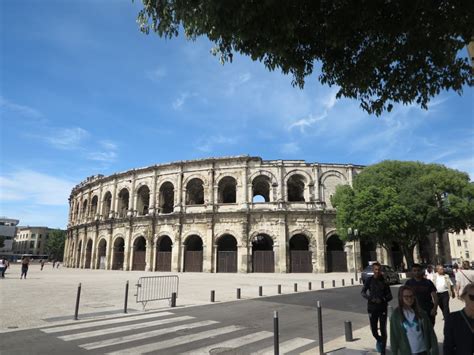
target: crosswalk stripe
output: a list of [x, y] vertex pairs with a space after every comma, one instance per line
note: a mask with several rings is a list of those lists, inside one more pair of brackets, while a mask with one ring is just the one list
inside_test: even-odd
[[[280, 344], [279, 349], [280, 354], [284, 354], [295, 350], [299, 348], [307, 345], [311, 343], [316, 342], [314, 340], [305, 338], [295, 338], [290, 340], [289, 340]], [[259, 355], [267, 355], [274, 354], [274, 347], [272, 346], [259, 351], [254, 354]]]
[[44, 328], [40, 330], [46, 333], [52, 333], [63, 332], [72, 330], [76, 330], [84, 328], [106, 325], [113, 324], [121, 323], [138, 320], [145, 319], [162, 317], [174, 314], [170, 312], [160, 312], [162, 313], [143, 314], [145, 315], [130, 316], [99, 321], [91, 322], [86, 322], [77, 324], [58, 327], [48, 328]]
[[229, 326], [192, 334], [176, 337], [172, 339], [148, 344], [121, 350], [114, 352], [108, 353], [109, 355], [130, 354], [142, 354], [157, 351], [191, 342], [213, 337], [237, 331], [246, 328], [239, 326]]
[[141, 323], [109, 328], [92, 331], [85, 332], [62, 336], [58, 337], [60, 339], [65, 341], [69, 341], [110, 334], [145, 328], [160, 325], [195, 319], [195, 317], [187, 316], [181, 316], [183, 317], [169, 318], [163, 319]]
[[102, 341], [98, 341], [90, 343], [79, 345], [82, 348], [89, 350], [130, 342], [132, 341], [146, 339], [155, 336], [167, 334], [175, 332], [175, 331], [191, 329], [206, 326], [215, 324], [220, 323], [217, 321], [207, 320], [184, 325], [177, 326], [168, 328], [155, 330], [147, 332], [114, 338], [112, 339], [107, 339]]
[[261, 331], [261, 332], [249, 334], [244, 336], [228, 340], [220, 343], [214, 344], [197, 349], [195, 349], [189, 352], [181, 353], [188, 355], [209, 355], [212, 349], [217, 348], [232, 348], [232, 349], [248, 345], [253, 343], [273, 336], [273, 333], [265, 331]]

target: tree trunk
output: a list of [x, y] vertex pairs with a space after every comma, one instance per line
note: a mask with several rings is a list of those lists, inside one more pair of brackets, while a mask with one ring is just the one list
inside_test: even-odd
[[445, 246], [443, 242], [443, 239], [444, 231], [440, 230], [438, 230], [436, 234], [438, 246], [438, 253], [436, 257], [436, 259], [437, 263], [444, 264], [445, 262]]
[[414, 245], [409, 246], [407, 245], [401, 245], [401, 248], [407, 262], [407, 269], [410, 270], [411, 270], [411, 268], [414, 263], [414, 258], [413, 254], [414, 250]]

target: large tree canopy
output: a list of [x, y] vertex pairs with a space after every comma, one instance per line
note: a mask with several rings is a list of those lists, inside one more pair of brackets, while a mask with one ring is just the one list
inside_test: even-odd
[[204, 34], [216, 45], [212, 53], [220, 55], [222, 62], [231, 61], [234, 52], [250, 56], [253, 60], [260, 61], [270, 70], [280, 69], [283, 73], [293, 75], [293, 84], [303, 88], [306, 78], [312, 73], [317, 62], [321, 63], [320, 83], [339, 86], [337, 97], [356, 98], [367, 112], [379, 115], [386, 110], [390, 111], [395, 103], [415, 103], [426, 109], [430, 99], [444, 90], [453, 90], [461, 95], [464, 85], [473, 86], [472, 70], [467, 57], [458, 54], [473, 38], [474, 2], [432, 1], [353, 1], [347, 0], [321, 1], [282, 1], [274, 0], [258, 1], [252, 0], [224, 1], [142, 0], [143, 6], [137, 18], [141, 31], [148, 34], [152, 30], [162, 37], [170, 38], [176, 36], [182, 28], [187, 37], [193, 39]]
[[360, 232], [360, 238], [388, 247], [394, 242], [398, 243], [410, 263], [413, 258], [413, 248], [432, 233], [437, 233], [440, 239], [445, 231], [466, 229], [474, 225], [474, 188], [467, 174], [436, 164], [425, 164], [418, 162], [385, 161], [366, 168], [354, 178], [353, 187], [347, 186], [338, 187], [332, 201], [337, 210], [336, 221], [338, 232], [343, 238], [347, 238], [347, 228], [357, 228]]
[[63, 260], [63, 258], [66, 236], [66, 231], [58, 229], [48, 231], [48, 238], [46, 244], [46, 251], [51, 259]]

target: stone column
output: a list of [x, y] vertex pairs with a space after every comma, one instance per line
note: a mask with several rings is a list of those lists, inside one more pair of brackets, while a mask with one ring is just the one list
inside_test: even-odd
[[178, 272], [182, 271], [182, 269], [180, 265], [180, 259], [179, 255], [181, 247], [176, 234], [174, 237], [174, 241], [172, 246], [171, 265], [171, 271], [174, 272]]
[[117, 186], [117, 180], [115, 177], [114, 182], [113, 191], [112, 195], [111, 208], [109, 215], [111, 215], [114, 217], [118, 215], [118, 205]]
[[326, 250], [325, 231], [321, 216], [316, 216], [316, 233], [315, 237], [317, 254], [316, 257], [316, 262], [317, 267], [313, 268], [313, 272], [323, 273], [326, 272]]
[[107, 270], [111, 270], [112, 268], [112, 243], [113, 237], [112, 233], [110, 233], [107, 239], [106, 252], [106, 256], [105, 269]]
[[[148, 213], [149, 215], [153, 215], [155, 213], [156, 207], [156, 193], [157, 177], [157, 173], [156, 168], [154, 171], [153, 180], [151, 185], [150, 194], [149, 209]], [[154, 271], [154, 266], [153, 269]]]
[[[280, 216], [279, 220], [278, 233], [276, 237], [278, 241], [277, 243], [279, 247], [279, 262], [274, 261], [279, 267], [278, 272], [283, 273], [288, 273], [288, 264], [287, 251], [289, 248], [289, 242], [287, 233], [286, 218], [285, 216]], [[276, 272], [276, 267], [275, 270]]]
[[124, 271], [128, 271], [132, 269], [132, 264], [131, 266], [132, 260], [132, 256], [131, 258], [132, 250], [132, 229], [130, 226], [128, 236], [124, 238], [126, 238], [124, 248], [124, 264], [123, 269]]
[[153, 252], [154, 246], [153, 239], [151, 238], [147, 238], [146, 243], [146, 257], [145, 255], [146, 264], [145, 271], [152, 271], [153, 259]]

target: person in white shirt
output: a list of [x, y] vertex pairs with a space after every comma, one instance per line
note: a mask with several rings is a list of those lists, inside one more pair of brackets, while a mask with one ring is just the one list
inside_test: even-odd
[[433, 279], [432, 281], [435, 286], [437, 290], [438, 301], [439, 300], [438, 304], [443, 314], [444, 319], [446, 320], [450, 312], [449, 307], [449, 301], [450, 297], [454, 298], [455, 296], [454, 292], [453, 285], [448, 275], [445, 274], [443, 265], [437, 265], [436, 270], [438, 272], [433, 275]]
[[435, 272], [433, 270], [433, 265], [428, 265], [426, 270], [425, 271], [425, 278], [431, 281], [433, 281], [433, 277], [435, 274]]
[[464, 288], [467, 284], [474, 283], [474, 270], [471, 270], [469, 261], [463, 261], [462, 267], [456, 274], [456, 293], [459, 299], [460, 299], [460, 295], [462, 294]]

